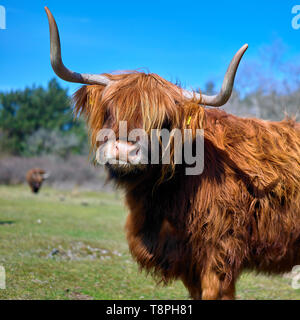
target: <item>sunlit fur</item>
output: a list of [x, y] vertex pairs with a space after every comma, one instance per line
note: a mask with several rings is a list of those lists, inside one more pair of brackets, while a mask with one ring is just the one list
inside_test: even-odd
[[187, 101], [182, 97], [180, 88], [153, 74], [131, 73], [132, 74], [108, 76], [113, 80], [118, 80], [107, 88], [99, 86], [84, 86], [75, 95], [76, 111], [85, 113], [90, 128], [92, 144], [95, 148], [97, 131], [106, 125], [117, 131], [117, 123], [121, 120], [127, 120], [131, 128], [143, 128], [147, 130], [164, 127], [185, 129], [189, 128], [194, 131], [201, 128], [205, 129], [205, 165], [203, 174], [196, 176], [185, 176], [185, 165], [172, 165], [172, 179], [165, 177], [163, 166], [149, 165], [145, 171], [140, 174], [115, 175], [110, 171], [111, 176], [126, 192], [126, 203], [130, 211], [126, 223], [127, 237], [131, 253], [141, 267], [165, 282], [175, 279], [181, 279], [194, 299], [234, 299], [235, 282], [243, 269], [254, 269], [260, 272], [279, 273], [290, 271], [294, 265], [300, 264], [300, 124], [291, 119], [287, 119], [281, 122], [270, 122], [257, 119], [245, 119], [230, 115], [219, 109], [209, 109], [197, 105], [195, 101]]

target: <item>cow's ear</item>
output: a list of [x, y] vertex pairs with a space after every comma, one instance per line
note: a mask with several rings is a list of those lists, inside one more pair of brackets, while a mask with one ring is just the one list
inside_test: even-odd
[[81, 88], [74, 93], [73, 98], [75, 105], [74, 111], [76, 116], [83, 114], [87, 115], [86, 114], [88, 107], [88, 86], [82, 86]]
[[75, 104], [75, 109], [74, 109], [76, 117], [77, 116], [83, 114], [84, 114], [88, 119], [91, 113], [91, 112], [97, 110], [98, 108], [101, 104], [102, 98], [102, 94], [105, 87], [100, 85], [84, 85], [86, 86], [82, 86], [79, 90], [77, 90], [73, 96], [73, 100]]

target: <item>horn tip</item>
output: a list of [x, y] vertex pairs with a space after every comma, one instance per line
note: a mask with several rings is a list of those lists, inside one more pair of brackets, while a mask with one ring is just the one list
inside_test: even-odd
[[44, 9], [48, 17], [52, 16], [52, 14], [50, 10], [46, 5], [44, 8]]
[[51, 13], [48, 7], [46, 6], [45, 5], [44, 9], [48, 17], [52, 14]]

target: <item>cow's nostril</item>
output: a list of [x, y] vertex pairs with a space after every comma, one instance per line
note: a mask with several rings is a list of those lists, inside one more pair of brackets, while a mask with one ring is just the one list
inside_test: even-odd
[[136, 155], [138, 155], [140, 151], [140, 148], [138, 148], [136, 152]]

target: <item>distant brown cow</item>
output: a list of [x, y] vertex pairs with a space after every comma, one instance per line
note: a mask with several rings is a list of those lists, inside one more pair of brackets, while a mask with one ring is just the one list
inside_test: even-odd
[[27, 172], [26, 179], [33, 193], [38, 193], [42, 185], [43, 181], [49, 177], [49, 174], [45, 173], [47, 172], [43, 170], [38, 168], [34, 168], [36, 169], [32, 169]]

